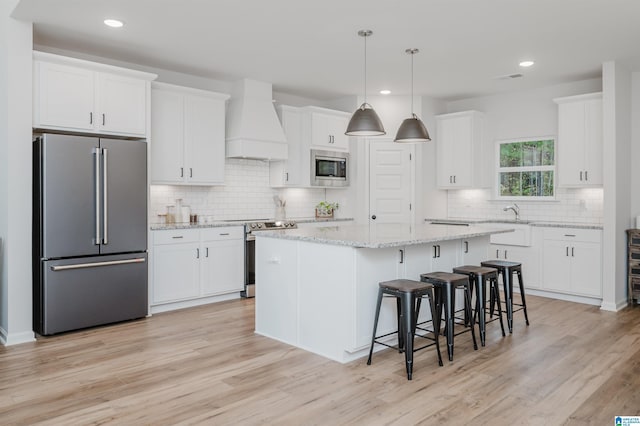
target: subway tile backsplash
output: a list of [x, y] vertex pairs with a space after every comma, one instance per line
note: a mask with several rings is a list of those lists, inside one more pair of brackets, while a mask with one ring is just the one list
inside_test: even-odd
[[225, 186], [154, 185], [150, 186], [150, 223], [157, 223], [161, 220], [158, 215], [165, 213], [167, 205], [174, 205], [176, 199], [181, 198], [183, 205], [189, 205], [192, 212], [211, 221], [242, 219], [266, 219], [275, 217], [275, 195], [286, 201], [286, 216], [292, 218], [313, 217], [316, 204], [324, 199], [326, 192], [322, 189], [297, 188], [283, 189], [274, 189], [269, 186], [269, 165], [266, 161], [243, 159], [227, 159], [225, 167]]
[[[586, 188], [582, 189], [564, 188], [556, 188], [556, 201], [515, 201], [520, 206], [520, 216], [521, 220], [538, 221], [549, 221], [602, 224], [603, 220], [603, 188]], [[504, 207], [513, 203], [514, 201], [505, 200], [492, 200], [492, 189], [479, 189], [475, 190], [466, 190], [448, 191], [448, 218], [476, 218], [499, 219], [515, 219], [513, 211], [503, 211]]]

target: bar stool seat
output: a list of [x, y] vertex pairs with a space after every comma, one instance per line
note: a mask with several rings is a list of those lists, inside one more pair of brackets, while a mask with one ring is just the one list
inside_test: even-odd
[[[470, 318], [470, 328], [462, 332], [471, 331], [474, 350], [477, 350], [477, 346], [474, 328], [474, 320], [471, 308], [471, 296], [469, 279], [466, 275], [444, 272], [432, 272], [430, 273], [421, 274], [421, 281], [433, 284], [435, 289], [436, 306], [437, 310], [436, 314], [439, 319], [442, 314], [443, 307], [445, 315], [445, 329], [447, 341], [448, 358], [451, 362], [453, 359], [454, 339], [455, 311], [455, 290], [460, 289], [464, 290], [465, 318]], [[466, 326], [466, 320], [464, 325]]]
[[[367, 365], [371, 364], [373, 349], [375, 343], [394, 348], [390, 345], [379, 340], [394, 333], [398, 333], [398, 350], [405, 353], [405, 363], [408, 381], [412, 379], [413, 361], [413, 354], [417, 351], [433, 345], [436, 347], [439, 366], [443, 366], [439, 345], [438, 333], [439, 325], [439, 318], [436, 314], [433, 285], [426, 283], [404, 279], [379, 282], [379, 288], [374, 323], [371, 345]], [[428, 297], [432, 320], [434, 324], [433, 343], [418, 348], [414, 348], [414, 338], [416, 334], [416, 324], [422, 297]], [[397, 332], [388, 333], [380, 336], [376, 336], [377, 328], [382, 300], [385, 295], [396, 297], [398, 326]], [[427, 338], [422, 334], [417, 336]]]
[[[509, 332], [512, 333], [513, 327], [513, 314], [523, 309], [526, 325], [529, 326], [528, 314], [526, 304], [525, 292], [522, 273], [522, 264], [518, 262], [512, 262], [504, 260], [491, 260], [482, 262], [481, 263], [482, 266], [494, 268], [498, 270], [498, 274], [502, 275], [507, 317]], [[513, 274], [515, 273], [518, 279], [521, 299], [521, 303], [514, 303], [513, 298]], [[514, 311], [514, 305], [518, 307]]]
[[[477, 315], [477, 320], [479, 325], [481, 345], [485, 347], [486, 335], [486, 324], [499, 319], [503, 337], [505, 335], [498, 284], [498, 270], [494, 268], [471, 265], [464, 265], [453, 269], [453, 272], [468, 276], [472, 285], [471, 292], [473, 295], [473, 288], [476, 287], [476, 298], [474, 320]], [[491, 300], [497, 300], [498, 304], [498, 317], [486, 321], [486, 295], [487, 283], [489, 288]]]

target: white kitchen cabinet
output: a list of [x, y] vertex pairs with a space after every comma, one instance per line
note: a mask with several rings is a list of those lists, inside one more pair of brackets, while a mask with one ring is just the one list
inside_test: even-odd
[[201, 288], [203, 296], [236, 292], [244, 290], [244, 233], [241, 227], [228, 228], [214, 228], [201, 231], [202, 246], [201, 251], [201, 275], [202, 279]]
[[438, 187], [444, 189], [453, 189], [482, 187], [484, 183], [482, 166], [484, 162], [483, 145], [484, 117], [482, 113], [474, 111], [461, 112], [436, 116], [437, 126], [436, 134], [437, 166], [436, 174]]
[[282, 105], [276, 108], [287, 139], [289, 156], [287, 160], [270, 162], [270, 185], [274, 187], [310, 187], [311, 159], [311, 149], [342, 152], [349, 152], [349, 137], [344, 134], [351, 114], [345, 112], [310, 106], [301, 108]]
[[178, 230], [174, 231], [156, 231], [154, 235], [153, 256], [153, 268], [152, 305], [198, 297], [200, 293], [199, 268], [200, 268], [199, 251], [200, 246], [198, 232], [194, 230]]
[[601, 258], [601, 230], [574, 229], [570, 228], [550, 228], [544, 230], [543, 253], [543, 289], [582, 296], [597, 297], [602, 297]]
[[33, 128], [144, 137], [147, 135], [147, 129], [149, 82], [158, 76], [153, 74], [116, 67], [40, 52], [34, 52]]
[[187, 88], [161, 83], [153, 83], [151, 98], [152, 109], [151, 114], [152, 139], [151, 150], [151, 182], [161, 184], [219, 185], [224, 184], [225, 152], [225, 102], [229, 95]]
[[474, 265], [478, 266], [483, 261], [487, 260], [488, 258], [489, 237], [479, 237], [462, 240], [460, 243], [461, 245], [461, 258], [459, 262], [460, 265]]
[[603, 183], [602, 173], [603, 133], [602, 93], [590, 94], [554, 99], [558, 106], [557, 177], [558, 186], [575, 187], [581, 187], [599, 185]]
[[[244, 287], [244, 228], [239, 226], [196, 229], [157, 230], [153, 231], [151, 297], [151, 305], [159, 305], [177, 302], [192, 301], [195, 306], [200, 299], [212, 296], [240, 292]], [[189, 306], [184, 304], [179, 307]]]
[[348, 152], [348, 138], [345, 134], [350, 116], [348, 113], [315, 107], [306, 107], [303, 117], [303, 132], [311, 136], [311, 147], [315, 149], [334, 151], [341, 151]]
[[[536, 289], [540, 288], [540, 251], [538, 247], [534, 245], [529, 247], [525, 247], [509, 245], [490, 244], [489, 249], [489, 255], [488, 260], [498, 259], [522, 263], [522, 272], [525, 288], [531, 288]], [[517, 289], [517, 278], [514, 285]]]

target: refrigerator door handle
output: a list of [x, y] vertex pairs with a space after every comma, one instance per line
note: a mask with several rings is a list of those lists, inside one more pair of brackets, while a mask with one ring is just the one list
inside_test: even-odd
[[108, 243], [108, 150], [105, 148], [102, 149], [103, 155], [103, 194], [102, 192], [103, 200], [103, 237], [102, 244], [107, 245]]
[[132, 259], [120, 260], [112, 261], [98, 262], [75, 264], [54, 266], [50, 266], [52, 271], [59, 271], [79, 269], [108, 266], [109, 266], [138, 263], [144, 263], [146, 258], [134, 258]]
[[95, 240], [94, 245], [101, 245], [100, 232], [100, 168], [100, 148], [95, 148], [95, 213]]

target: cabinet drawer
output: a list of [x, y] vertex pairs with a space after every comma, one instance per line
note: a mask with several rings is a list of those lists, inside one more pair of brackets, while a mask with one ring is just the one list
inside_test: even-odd
[[201, 229], [201, 237], [202, 241], [229, 240], [230, 239], [244, 239], [244, 227], [240, 226], [233, 226], [229, 227], [221, 227]]
[[629, 249], [629, 258], [628, 260], [632, 262], [640, 262], [640, 247], [636, 247], [632, 246]]
[[633, 279], [637, 279], [640, 280], [640, 261], [630, 261], [628, 267], [628, 273]]
[[571, 241], [580, 241], [601, 243], [601, 230], [571, 228], [545, 228], [543, 233], [544, 239]]
[[199, 231], [195, 229], [177, 229], [175, 230], [159, 230], [153, 231], [153, 244], [156, 245], [197, 242], [199, 241]]
[[640, 293], [640, 277], [632, 277], [631, 280], [631, 289], [634, 294]]

